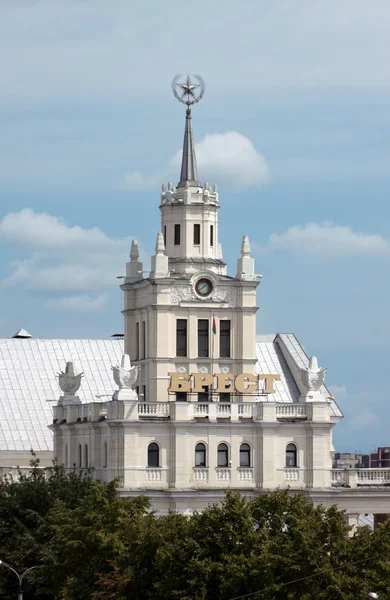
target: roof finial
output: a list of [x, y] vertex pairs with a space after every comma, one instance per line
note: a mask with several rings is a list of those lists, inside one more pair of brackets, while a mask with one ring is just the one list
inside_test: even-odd
[[[197, 174], [197, 168], [194, 142], [193, 137], [191, 111], [190, 106], [195, 103], [199, 102], [203, 96], [205, 87], [203, 79], [198, 75], [191, 76], [199, 83], [192, 83], [189, 73], [183, 83], [178, 81], [184, 76], [180, 75], [175, 76], [172, 82], [172, 87], [175, 97], [181, 102], [187, 105], [185, 131], [184, 135], [182, 159], [180, 181], [177, 187], [186, 188], [186, 181], [192, 186], [200, 187]], [[199, 94], [196, 93], [197, 88], [199, 88]]]
[[131, 246], [130, 257], [131, 261], [138, 261], [139, 256], [138, 243], [136, 239], [133, 239], [132, 242]]

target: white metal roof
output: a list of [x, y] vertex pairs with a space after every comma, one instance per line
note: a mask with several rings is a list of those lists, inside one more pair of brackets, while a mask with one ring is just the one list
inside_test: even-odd
[[52, 435], [48, 427], [52, 420], [52, 405], [47, 401], [58, 400], [61, 393], [58, 383], [57, 374], [64, 370], [67, 361], [73, 361], [76, 373], [85, 372], [78, 395], [82, 401], [94, 401], [96, 394], [112, 394], [114, 389], [111, 366], [119, 362], [123, 349], [123, 340], [78, 340], [56, 339], [0, 339], [0, 450], [17, 451], [52, 451]]
[[[83, 371], [84, 375], [78, 394], [82, 402], [96, 401], [96, 395], [112, 395], [115, 386], [112, 376], [111, 366], [120, 363], [124, 343], [123, 339], [96, 340], [38, 339], [0, 339], [0, 451], [52, 451], [52, 436], [48, 426], [52, 421], [52, 404], [48, 401], [57, 401], [61, 393], [58, 384], [57, 374], [64, 370], [67, 361], [73, 361], [76, 374]], [[277, 393], [271, 398], [277, 402], [298, 402], [300, 393], [277, 340], [279, 337], [297, 366], [308, 366], [308, 357], [294, 335], [290, 334], [279, 334], [273, 342], [257, 342], [257, 373], [279, 373], [282, 379], [273, 383]], [[332, 406], [332, 415], [343, 416], [337, 405], [333, 401]], [[325, 395], [330, 395], [324, 387]]]

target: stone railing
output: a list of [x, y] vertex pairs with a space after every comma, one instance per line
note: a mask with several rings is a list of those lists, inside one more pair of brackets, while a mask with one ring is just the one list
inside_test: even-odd
[[253, 481], [254, 477], [253, 470], [253, 468], [247, 467], [241, 467], [239, 468], [238, 469], [239, 477], [239, 481]]
[[138, 415], [143, 416], [162, 417], [166, 417], [170, 416], [170, 402], [155, 402], [153, 403], [138, 403]]
[[305, 404], [295, 404], [286, 403], [282, 404], [276, 404], [276, 414], [277, 418], [303, 418], [307, 417], [307, 408]]
[[145, 471], [145, 481], [154, 482], [159, 482], [163, 480], [163, 472], [161, 468], [147, 468]]
[[216, 477], [217, 481], [222, 482], [230, 482], [231, 476], [231, 469], [227, 468], [221, 468], [216, 468]]
[[331, 485], [334, 486], [341, 486], [345, 485], [347, 480], [346, 471], [345, 469], [332, 469], [331, 472]]
[[357, 484], [362, 486], [373, 485], [383, 485], [390, 484], [390, 468], [372, 469], [367, 468], [367, 469], [356, 469], [357, 477]]
[[209, 477], [208, 468], [196, 467], [193, 470], [193, 480], [196, 482], [204, 482], [202, 483], [208, 482]]
[[371, 468], [349, 469], [339, 469], [335, 468], [331, 470], [331, 486], [342, 486], [352, 488], [356, 488], [359, 486], [379, 486], [390, 485], [390, 468], [385, 468], [375, 469]]
[[284, 480], [286, 481], [295, 482], [300, 480], [300, 476], [299, 469], [297, 468], [285, 468], [284, 471]]

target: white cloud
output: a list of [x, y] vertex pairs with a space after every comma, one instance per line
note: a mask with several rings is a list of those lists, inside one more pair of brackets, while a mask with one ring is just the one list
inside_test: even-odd
[[79, 311], [91, 311], [100, 310], [107, 305], [108, 295], [100, 295], [95, 297], [91, 297], [84, 295], [80, 295], [78, 296], [68, 296], [49, 299], [45, 304], [46, 307], [52, 309]]
[[0, 222], [0, 244], [11, 246], [20, 245], [26, 256], [8, 265], [11, 272], [0, 284], [4, 287], [18, 286], [22, 289], [38, 293], [62, 294], [47, 301], [47, 307], [73, 310], [102, 309], [108, 299], [104, 291], [119, 285], [116, 276], [124, 273], [130, 247], [130, 238], [115, 239], [109, 237], [98, 228], [84, 229], [78, 226], [70, 226], [62, 218], [42, 213], [36, 213], [31, 209], [24, 209], [19, 212], [6, 215]]
[[[267, 182], [269, 178], [269, 171], [266, 159], [257, 152], [252, 142], [246, 137], [233, 131], [222, 134], [215, 133], [207, 135], [195, 145], [199, 177], [204, 181], [229, 185], [240, 189], [255, 185], [259, 185]], [[133, 189], [154, 189], [169, 179], [174, 179], [180, 171], [182, 156], [182, 150], [178, 150], [169, 161], [165, 170], [160, 174], [147, 174], [139, 172], [134, 172], [125, 176], [126, 185]]]
[[352, 231], [350, 227], [336, 225], [330, 222], [310, 223], [303, 226], [294, 226], [284, 233], [280, 234], [271, 234], [267, 249], [287, 251], [313, 258], [332, 258], [362, 256], [390, 256], [390, 242], [379, 235]]

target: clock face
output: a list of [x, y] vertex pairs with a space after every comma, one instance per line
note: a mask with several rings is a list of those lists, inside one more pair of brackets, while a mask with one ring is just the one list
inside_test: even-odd
[[200, 296], [205, 297], [209, 296], [212, 292], [213, 290], [213, 286], [212, 282], [208, 279], [204, 278], [198, 280], [195, 286], [196, 291]]

